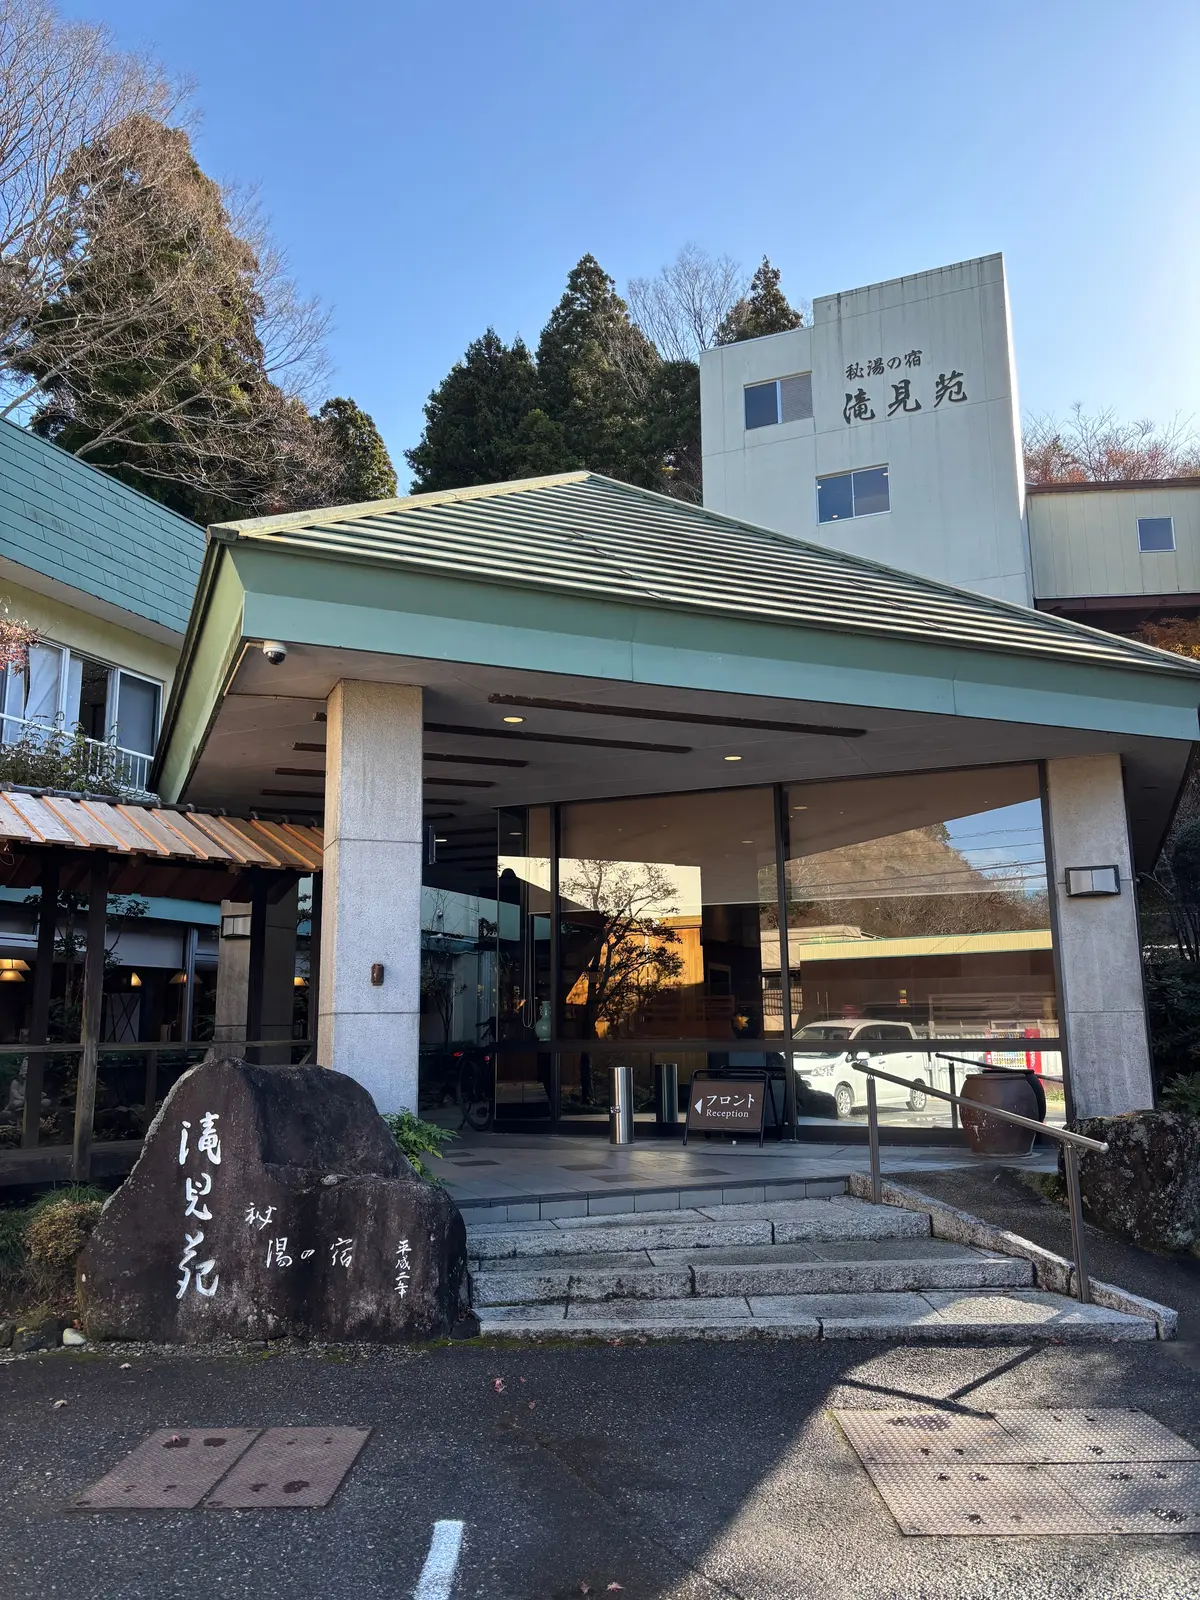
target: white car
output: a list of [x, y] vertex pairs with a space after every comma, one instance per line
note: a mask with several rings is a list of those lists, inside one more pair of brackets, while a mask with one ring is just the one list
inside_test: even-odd
[[849, 1117], [857, 1106], [866, 1104], [868, 1078], [855, 1063], [859, 1054], [869, 1054], [869, 1065], [910, 1081], [919, 1078], [921, 1085], [911, 1088], [876, 1078], [877, 1103], [881, 1106], [902, 1106], [919, 1113], [928, 1102], [924, 1089], [929, 1070], [926, 1056], [917, 1051], [873, 1051], [873, 1042], [917, 1038], [912, 1024], [859, 1018], [815, 1021], [804, 1026], [795, 1036], [796, 1045], [822, 1047], [793, 1056], [793, 1066], [799, 1080], [813, 1091], [833, 1095], [838, 1117]]

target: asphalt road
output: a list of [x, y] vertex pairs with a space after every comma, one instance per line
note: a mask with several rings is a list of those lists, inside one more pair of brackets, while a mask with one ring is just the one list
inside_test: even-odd
[[[279, 1352], [232, 1356], [55, 1352], [0, 1364], [0, 1595], [5, 1600], [159, 1600], [251, 1597], [256, 1600], [405, 1600], [418, 1581], [437, 1519], [466, 1523], [453, 1600], [563, 1600], [619, 1582], [626, 1600], [806, 1600], [1088, 1596], [1088, 1600], [1182, 1600], [1200, 1596], [1200, 1537], [949, 1539], [902, 1537], [827, 1410], [830, 1406], [965, 1405], [1137, 1405], [1200, 1446], [1200, 1352], [1192, 1343], [1031, 1348], [682, 1343], [662, 1346], [514, 1347], [460, 1345], [423, 1351]], [[371, 1425], [375, 1433], [330, 1507], [316, 1511], [73, 1513], [65, 1505], [157, 1426]]]

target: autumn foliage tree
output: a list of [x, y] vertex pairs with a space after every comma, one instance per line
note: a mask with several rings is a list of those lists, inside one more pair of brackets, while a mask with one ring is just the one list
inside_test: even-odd
[[1077, 402], [1064, 419], [1042, 414], [1024, 419], [1023, 440], [1026, 481], [1031, 484], [1069, 482], [1153, 480], [1200, 474], [1200, 439], [1188, 423], [1177, 417], [1163, 427], [1149, 420], [1122, 421], [1111, 407], [1090, 414]]

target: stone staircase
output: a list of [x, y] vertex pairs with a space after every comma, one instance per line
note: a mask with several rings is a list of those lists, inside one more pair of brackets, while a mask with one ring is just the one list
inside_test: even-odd
[[484, 1335], [523, 1338], [863, 1338], [988, 1341], [1154, 1339], [1159, 1331], [1153, 1317], [1089, 1304], [1035, 1288], [1030, 1260], [933, 1237], [927, 1213], [837, 1195], [826, 1199], [786, 1200], [521, 1222], [474, 1223], [467, 1228], [473, 1304]]

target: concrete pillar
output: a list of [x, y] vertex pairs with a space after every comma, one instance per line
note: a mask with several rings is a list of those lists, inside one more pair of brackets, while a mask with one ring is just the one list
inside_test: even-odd
[[[1153, 1094], [1133, 871], [1120, 757], [1114, 754], [1049, 760], [1046, 764], [1046, 830], [1047, 866], [1055, 920], [1063, 1018], [1061, 1024], [1067, 1040], [1070, 1105], [1075, 1117], [1119, 1114], [1151, 1107]], [[1064, 876], [1069, 868], [1111, 866], [1118, 869], [1120, 894], [1093, 898], [1067, 896]]]
[[[422, 690], [412, 687], [343, 680], [335, 688], [327, 704], [326, 798], [318, 1037], [318, 1062], [354, 1077], [370, 1091], [381, 1113], [417, 1108], [419, 1039], [420, 903], [422, 869]], [[372, 983], [372, 967], [382, 967], [382, 983]]]
[[[292, 884], [274, 904], [268, 895], [264, 946], [261, 1038], [290, 1040], [292, 1033], [298, 901], [298, 884]], [[252, 907], [250, 902], [221, 902], [222, 926], [228, 918], [237, 916], [247, 935], [220, 939], [214, 1021], [214, 1042], [246, 1040], [250, 1009], [249, 982], [251, 942], [248, 936]], [[261, 1060], [286, 1063], [290, 1058], [290, 1049], [260, 1051]]]

